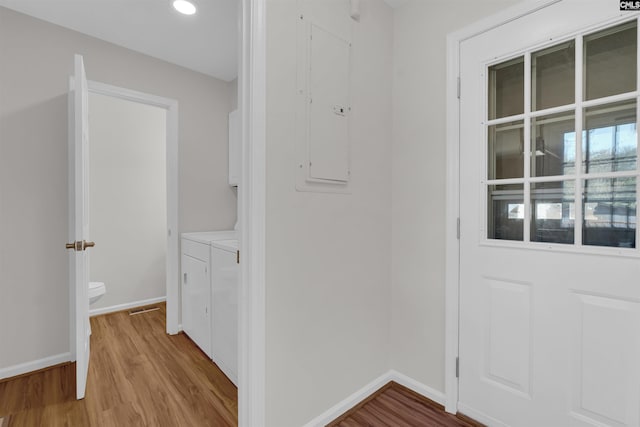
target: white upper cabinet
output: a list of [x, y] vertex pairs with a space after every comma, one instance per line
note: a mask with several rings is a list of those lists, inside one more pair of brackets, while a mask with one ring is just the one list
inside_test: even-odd
[[229, 113], [228, 126], [228, 139], [229, 159], [228, 161], [229, 165], [228, 182], [230, 186], [237, 186], [239, 185], [241, 170], [241, 135], [239, 110], [235, 110]]

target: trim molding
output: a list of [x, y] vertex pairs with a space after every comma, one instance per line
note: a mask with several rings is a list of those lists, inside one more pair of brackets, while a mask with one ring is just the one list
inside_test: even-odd
[[94, 309], [89, 311], [90, 317], [127, 310], [133, 308], [154, 304], [167, 301], [167, 296], [155, 298], [141, 300], [123, 304], [115, 305], [107, 307]]
[[459, 272], [460, 268], [459, 249], [459, 241], [457, 235], [457, 220], [459, 216], [459, 198], [460, 192], [459, 171], [459, 121], [458, 78], [460, 74], [460, 45], [463, 41], [563, 0], [532, 0], [526, 2], [522, 2], [459, 30], [447, 35], [446, 88], [446, 190], [445, 264], [445, 411], [454, 414], [458, 411], [458, 379], [456, 375], [456, 359], [459, 353]]
[[446, 401], [445, 393], [442, 392], [415, 380], [405, 375], [394, 370], [389, 371], [390, 381], [394, 381], [399, 384], [431, 400], [439, 404], [444, 406]]
[[242, 161], [240, 182], [238, 187], [239, 215], [239, 246], [244, 258], [240, 266], [239, 295], [239, 323], [238, 416], [239, 427], [262, 427], [266, 425], [266, 271], [265, 263], [266, 253], [265, 233], [266, 225], [266, 25], [266, 0], [243, 0], [239, 3], [240, 11], [241, 46], [238, 83], [241, 118]]
[[53, 366], [71, 361], [71, 352], [67, 352], [52, 356], [51, 356], [36, 360], [0, 369], [0, 380], [17, 376], [44, 369]]
[[339, 417], [357, 405], [391, 381], [391, 370], [375, 379], [358, 390], [304, 425], [304, 427], [318, 427], [325, 426]]
[[394, 370], [391, 370], [372, 381], [304, 425], [304, 427], [318, 427], [325, 426], [338, 418], [356, 406], [386, 385], [393, 381], [439, 404], [444, 405], [445, 399], [444, 393], [436, 390]]

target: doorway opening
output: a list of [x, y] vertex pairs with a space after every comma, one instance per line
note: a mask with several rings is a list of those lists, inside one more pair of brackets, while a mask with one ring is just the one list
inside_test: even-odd
[[152, 304], [164, 301], [166, 294], [166, 159], [166, 109], [101, 94], [89, 93], [90, 110], [89, 125], [89, 201], [90, 237], [100, 243], [90, 252], [90, 283], [105, 283], [107, 292], [90, 306], [90, 315]]
[[98, 302], [90, 314], [96, 314], [150, 304], [166, 300], [167, 308], [167, 334], [178, 333], [178, 310], [179, 304], [178, 281], [178, 146], [177, 133], [178, 111], [177, 101], [89, 80], [89, 101], [91, 105], [90, 182], [91, 196], [89, 204], [92, 218], [90, 227], [95, 238], [100, 237], [100, 248], [92, 254], [90, 281], [105, 281], [107, 290], [103, 303]]

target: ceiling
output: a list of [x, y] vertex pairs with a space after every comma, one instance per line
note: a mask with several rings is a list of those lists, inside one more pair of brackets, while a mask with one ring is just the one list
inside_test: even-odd
[[[237, 14], [239, 0], [195, 0], [199, 12], [193, 16], [184, 16], [173, 10], [169, 0], [0, 0], [0, 5], [8, 8], [127, 48], [142, 53], [227, 81], [235, 79], [237, 75], [237, 47], [238, 43]], [[383, 0], [390, 6], [397, 9], [409, 0]]]
[[237, 47], [238, 43], [237, 14], [238, 0], [195, 0], [199, 12], [192, 16], [181, 15], [172, 8], [169, 0], [0, 0], [0, 5], [8, 8], [166, 61], [227, 81], [233, 80], [237, 75]]

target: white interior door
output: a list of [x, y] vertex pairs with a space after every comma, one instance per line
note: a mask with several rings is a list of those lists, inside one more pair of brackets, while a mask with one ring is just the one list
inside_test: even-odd
[[461, 226], [460, 251], [459, 411], [491, 425], [536, 426], [636, 426], [640, 424], [640, 253], [637, 246], [636, 209], [638, 178], [637, 146], [638, 60], [637, 13], [619, 11], [619, 1], [576, 2], [564, 0], [461, 42], [460, 159], [460, 204]]
[[76, 389], [77, 399], [84, 399], [86, 387], [90, 353], [90, 333], [88, 288], [89, 280], [88, 255], [85, 249], [94, 245], [89, 241], [88, 189], [88, 87], [82, 55], [75, 55], [74, 62], [74, 75], [72, 81], [70, 97], [69, 156], [69, 174], [70, 214], [69, 237], [70, 261], [69, 268], [72, 302], [70, 307], [72, 323], [71, 331], [72, 351], [75, 357], [76, 365]]

